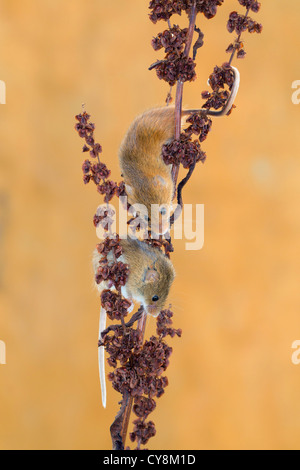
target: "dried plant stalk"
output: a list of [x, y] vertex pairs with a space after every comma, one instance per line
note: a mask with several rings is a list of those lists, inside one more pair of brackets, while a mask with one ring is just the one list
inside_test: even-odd
[[[96, 246], [102, 257], [95, 277], [96, 284], [106, 280], [115, 291], [106, 288], [100, 295], [101, 304], [110, 319], [119, 321], [109, 326], [102, 333], [98, 346], [104, 346], [108, 355], [107, 363], [114, 369], [108, 376], [114, 389], [122, 395], [119, 411], [110, 428], [113, 449], [118, 450], [124, 449], [132, 412], [136, 415], [133, 430], [130, 434], [131, 441], [136, 443], [136, 450], [141, 449], [156, 433], [154, 422], [147, 421], [149, 414], [157, 407], [154, 398], [159, 398], [168, 384], [167, 377], [163, 375], [168, 366], [172, 350], [165, 341], [166, 337], [181, 336], [182, 330], [172, 328], [172, 319], [173, 313], [169, 310], [163, 310], [157, 318], [156, 333], [149, 340], [145, 340], [146, 314], [141, 307], [125, 322], [130, 304], [122, 295], [121, 287], [126, 284], [130, 267], [119, 260], [122, 252], [119, 236], [111, 237], [111, 210], [108, 206], [103, 215], [95, 214], [93, 223], [96, 227], [100, 224], [106, 233], [104, 241]], [[230, 54], [230, 59], [221, 66], [216, 66], [208, 79], [212, 92], [204, 91], [201, 96], [205, 101], [201, 110], [197, 112], [192, 112], [187, 121], [187, 127], [182, 132], [181, 123], [184, 82], [196, 80], [195, 61], [198, 51], [203, 45], [203, 34], [196, 24], [198, 13], [209, 19], [213, 19], [224, 0], [151, 0], [149, 4], [150, 13], [149, 17], [152, 22], [165, 21], [169, 27], [152, 40], [153, 50], [165, 49], [165, 57], [153, 63], [148, 70], [156, 70], [158, 78], [167, 82], [170, 87], [166, 100], [167, 106], [171, 101], [172, 88], [176, 85], [175, 108], [175, 138], [162, 146], [162, 159], [166, 165], [172, 165], [171, 171], [178, 202], [182, 206], [182, 189], [190, 178], [197, 163], [205, 161], [206, 155], [201, 146], [211, 129], [212, 123], [210, 110], [217, 110], [224, 107], [228, 99], [234, 80], [231, 64], [235, 55], [239, 58], [245, 57], [244, 45], [241, 41], [241, 35], [244, 31], [261, 33], [262, 26], [249, 17], [250, 11], [257, 13], [261, 4], [255, 0], [237, 0], [240, 5], [246, 8], [244, 16], [234, 11], [230, 14], [227, 26], [229, 33], [235, 32], [238, 36], [225, 51]], [[91, 159], [86, 159], [82, 166], [84, 183], [94, 182], [99, 193], [107, 204], [115, 197], [126, 196], [124, 181], [117, 183], [109, 178], [111, 173], [107, 166], [99, 159], [103, 148], [95, 141], [94, 134], [95, 126], [90, 121], [90, 116], [84, 111], [76, 117], [77, 122], [75, 127], [80, 137], [84, 139], [83, 153], [88, 153]], [[170, 237], [166, 235], [157, 240], [150, 237], [144, 241], [169, 256], [174, 250]], [[188, 19], [188, 28], [181, 28], [171, 23], [171, 16], [186, 12]], [[181, 182], [177, 184], [180, 165], [189, 171]], [[113, 254], [114, 262], [109, 265], [107, 257], [109, 253]], [[193, 44], [194, 31], [198, 36]]]

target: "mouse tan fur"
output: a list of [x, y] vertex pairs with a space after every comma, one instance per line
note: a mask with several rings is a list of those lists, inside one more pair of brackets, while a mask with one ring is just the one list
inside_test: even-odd
[[151, 215], [151, 205], [154, 204], [166, 206], [167, 210], [171, 207], [174, 187], [171, 175], [171, 166], [165, 164], [161, 156], [162, 146], [163, 144], [174, 137], [175, 121], [175, 114], [174, 107], [162, 107], [148, 110], [136, 118], [131, 125], [121, 145], [119, 153], [119, 161], [125, 183], [128, 196], [128, 200], [130, 204], [142, 204], [147, 208], [149, 218], [151, 218], [151, 228], [157, 233], [164, 232], [164, 228], [159, 229], [159, 221], [155, 219]]

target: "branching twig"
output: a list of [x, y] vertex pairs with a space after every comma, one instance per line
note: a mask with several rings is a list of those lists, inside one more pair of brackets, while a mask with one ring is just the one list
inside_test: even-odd
[[[229, 60], [229, 64], [231, 65], [235, 54], [236, 52], [236, 48], [234, 48], [232, 52]], [[235, 42], [237, 44], [239, 43], [241, 38], [242, 32], [243, 31], [241, 31], [238, 36]], [[250, 11], [250, 5], [247, 9], [247, 10], [244, 17], [246, 18], [244, 19], [246, 19]]]

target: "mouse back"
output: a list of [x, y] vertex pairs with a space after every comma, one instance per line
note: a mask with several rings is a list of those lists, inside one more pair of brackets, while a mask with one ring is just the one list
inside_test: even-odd
[[174, 107], [152, 108], [136, 118], [131, 125], [120, 147], [119, 156], [119, 160], [130, 203], [138, 203], [143, 204], [148, 208], [149, 204], [170, 204], [172, 196], [173, 188], [170, 166], [165, 164], [161, 155], [163, 144], [174, 137], [175, 119], [175, 114]]

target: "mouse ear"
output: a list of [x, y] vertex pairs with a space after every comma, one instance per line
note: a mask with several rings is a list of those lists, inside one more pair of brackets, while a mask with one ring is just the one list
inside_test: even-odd
[[160, 277], [159, 273], [154, 269], [152, 268], [148, 268], [146, 271], [144, 279], [144, 282], [149, 283], [158, 281]]

